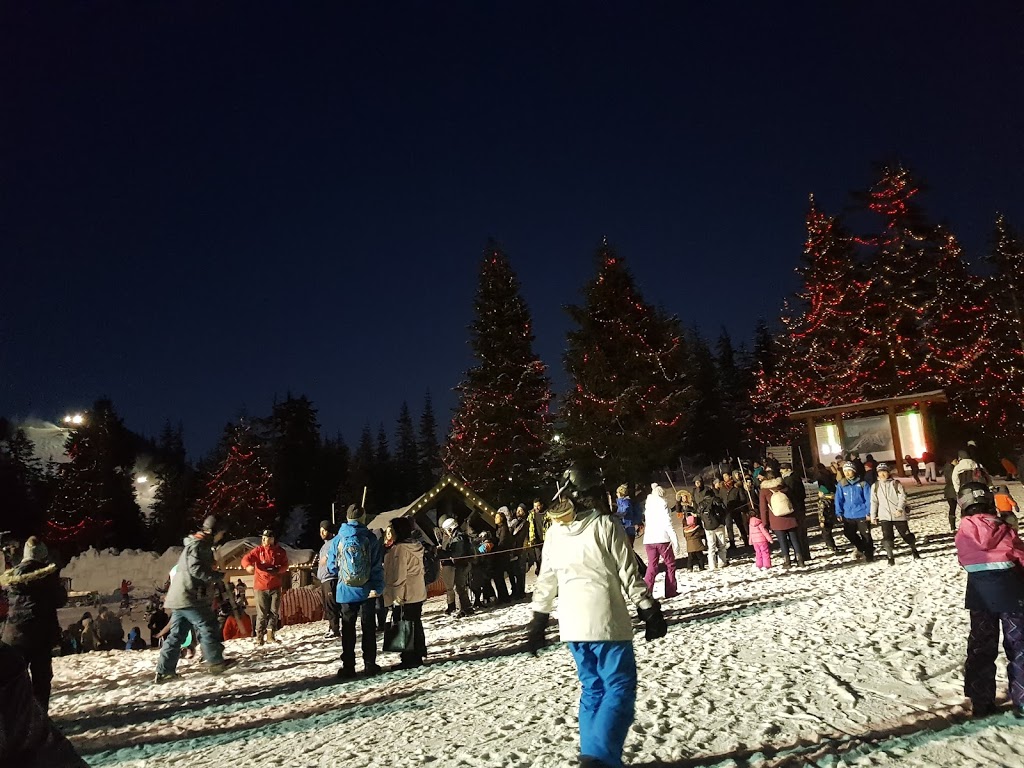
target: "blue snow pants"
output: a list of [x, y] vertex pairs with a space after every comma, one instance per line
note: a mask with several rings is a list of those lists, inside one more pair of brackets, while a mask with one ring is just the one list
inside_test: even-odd
[[198, 636], [202, 651], [204, 664], [218, 664], [222, 662], [224, 646], [218, 630], [218, 623], [211, 607], [174, 609], [171, 616], [170, 629], [160, 650], [157, 666], [157, 671], [162, 674], [175, 672], [182, 645], [191, 629], [194, 637]]
[[593, 757], [614, 768], [621, 768], [625, 738], [634, 718], [637, 681], [636, 665], [632, 641], [613, 642], [572, 642], [566, 643], [576, 663], [582, 688], [579, 711], [580, 749], [581, 756]]

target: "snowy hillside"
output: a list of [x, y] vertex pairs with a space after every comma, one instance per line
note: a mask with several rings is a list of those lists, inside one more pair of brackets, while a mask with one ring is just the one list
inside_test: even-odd
[[[635, 765], [766, 765], [963, 766], [1022, 765], [1024, 724], [1007, 714], [972, 722], [965, 715], [961, 672], [968, 616], [962, 607], [965, 578], [956, 563], [943, 502], [932, 492], [930, 504], [917, 500], [912, 525], [922, 541], [923, 560], [915, 562], [899, 543], [896, 566], [825, 557], [817, 543], [812, 567], [786, 572], [777, 564], [768, 577], [754, 573], [749, 557], [719, 572], [680, 573], [680, 596], [663, 604], [670, 626], [667, 638], [647, 644], [640, 629], [636, 644], [640, 679], [636, 720], [626, 744], [626, 762]], [[151, 685], [157, 652], [109, 652], [56, 659], [51, 714], [91, 765], [132, 767], [257, 765], [261, 768], [292, 766], [511, 766], [539, 768], [576, 765], [578, 687], [570, 654], [555, 642], [536, 659], [517, 651], [531, 610], [526, 603], [459, 621], [443, 616], [443, 600], [433, 600], [424, 615], [430, 652], [427, 667], [337, 684], [338, 643], [321, 640], [324, 624], [284, 629], [281, 645], [255, 650], [249, 640], [228, 643], [228, 654], [243, 659], [237, 671], [222, 677], [203, 675], [196, 660], [181, 663], [182, 680], [159, 686]], [[1000, 661], [999, 690], [1005, 696], [1005, 675]]]

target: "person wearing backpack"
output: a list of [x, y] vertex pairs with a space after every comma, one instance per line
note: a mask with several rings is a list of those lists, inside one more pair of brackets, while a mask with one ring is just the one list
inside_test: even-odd
[[769, 469], [763, 473], [759, 494], [760, 517], [763, 524], [775, 533], [780, 543], [784, 560], [783, 568], [792, 568], [790, 549], [795, 555], [798, 566], [802, 567], [805, 563], [797, 532], [798, 525], [794, 513], [794, 507], [783, 486], [782, 479], [775, 476], [774, 472]]
[[728, 564], [725, 523], [725, 509], [720, 497], [713, 493], [707, 493], [698, 504], [697, 511], [702, 523], [706, 537], [709, 567], [712, 571], [720, 566], [725, 568]]
[[384, 595], [386, 604], [393, 606], [393, 614], [413, 623], [414, 646], [412, 650], [401, 652], [401, 669], [410, 669], [421, 666], [427, 651], [422, 621], [422, 609], [427, 597], [424, 573], [423, 545], [413, 536], [413, 523], [409, 518], [399, 517], [390, 522], [395, 543], [388, 551], [384, 561]]
[[902, 485], [897, 479], [890, 476], [890, 466], [886, 463], [877, 464], [878, 481], [871, 487], [871, 524], [881, 524], [883, 540], [882, 545], [887, 554], [889, 566], [896, 564], [893, 553], [894, 539], [894, 530], [899, 532], [902, 538], [910, 548], [914, 559], [920, 559], [920, 555], [915, 546], [915, 535], [909, 531], [908, 514], [908, 503], [906, 493]]
[[848, 461], [843, 464], [844, 478], [837, 484], [835, 498], [835, 512], [842, 521], [844, 534], [856, 549], [855, 558], [872, 562], [874, 555], [874, 544], [871, 536], [870, 519], [870, 508], [871, 486], [858, 475], [858, 471], [854, 462]]
[[355, 665], [356, 619], [360, 618], [361, 646], [365, 674], [369, 677], [382, 671], [376, 663], [377, 644], [376, 631], [377, 615], [375, 598], [385, 590], [383, 547], [377, 537], [364, 524], [364, 509], [353, 504], [346, 512], [346, 522], [340, 526], [328, 549], [326, 572], [328, 577], [337, 579], [336, 596], [339, 612], [342, 646], [341, 660], [342, 665], [337, 674], [338, 679], [351, 679], [356, 676]]
[[968, 450], [959, 450], [952, 476], [953, 491], [958, 497], [961, 486], [969, 482], [978, 482], [991, 486], [991, 479], [985, 469], [971, 457]]
[[998, 656], [1000, 625], [1002, 626], [1009, 692], [1015, 717], [1024, 718], [1024, 545], [1014, 531], [998, 517], [992, 493], [985, 484], [971, 482], [961, 486], [958, 502], [963, 519], [954, 539], [959, 562], [967, 573], [965, 607], [970, 611], [970, 628], [964, 672], [964, 694], [971, 700], [974, 717], [983, 717], [995, 711], [996, 677], [995, 663]]

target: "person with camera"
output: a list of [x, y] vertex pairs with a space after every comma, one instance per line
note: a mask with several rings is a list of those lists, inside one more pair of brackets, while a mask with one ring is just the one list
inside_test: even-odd
[[283, 575], [288, 571], [288, 559], [285, 550], [276, 543], [273, 531], [268, 529], [263, 531], [260, 545], [254, 548], [242, 558], [241, 565], [249, 573], [255, 575], [254, 588], [257, 606], [257, 645], [263, 645], [265, 641], [275, 642], [275, 632], [280, 626], [280, 611], [283, 582]]
[[527, 649], [535, 656], [543, 646], [550, 613], [558, 600], [560, 637], [574, 658], [582, 688], [579, 713], [580, 745], [580, 765], [584, 768], [620, 768], [625, 739], [634, 718], [637, 680], [632, 624], [624, 593], [635, 606], [645, 624], [647, 641], [662, 637], [668, 632], [659, 604], [652, 597], [641, 579], [623, 527], [607, 507], [607, 494], [597, 473], [574, 467], [566, 473], [567, 485], [546, 515], [552, 524], [547, 531], [543, 561], [533, 594], [533, 618], [527, 630]]

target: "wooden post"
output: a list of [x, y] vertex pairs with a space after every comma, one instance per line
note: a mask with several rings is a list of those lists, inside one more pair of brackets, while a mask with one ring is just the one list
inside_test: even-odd
[[895, 465], [896, 474], [901, 477], [904, 476], [903, 466], [904, 458], [899, 432], [895, 406], [889, 405], [887, 409], [890, 429], [892, 434], [892, 438], [894, 450], [896, 456]]
[[843, 422], [842, 414], [836, 414], [836, 427], [841, 449], [840, 453], [844, 456], [847, 452], [846, 445], [846, 437]]
[[812, 456], [814, 460], [814, 464], [816, 467], [820, 460], [820, 450], [816, 436], [816, 429], [815, 422], [813, 417], [807, 417], [806, 421]]
[[925, 450], [929, 452], [934, 458], [935, 454], [935, 447], [933, 444], [929, 404], [926, 402], [922, 402], [919, 408], [921, 420], [922, 431], [922, 435], [925, 445]]

